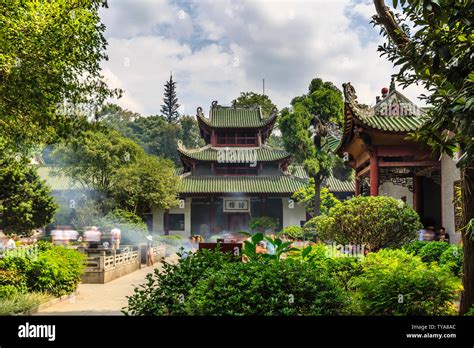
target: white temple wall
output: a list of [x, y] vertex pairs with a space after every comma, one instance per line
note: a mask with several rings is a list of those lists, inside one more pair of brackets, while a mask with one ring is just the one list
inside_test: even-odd
[[411, 207], [413, 207], [413, 192], [410, 192], [408, 188], [400, 185], [396, 185], [390, 182], [384, 182], [383, 184], [379, 186], [379, 195], [382, 196], [389, 196], [397, 199], [401, 199], [402, 197], [406, 197], [406, 203]]
[[[283, 216], [283, 227], [294, 226], [300, 226], [301, 222], [306, 220], [306, 211], [304, 207], [293, 200], [293, 205], [290, 204], [290, 198], [282, 198]], [[290, 207], [293, 206], [293, 208]]]
[[454, 206], [453, 202], [454, 196], [454, 182], [460, 180], [460, 170], [456, 166], [454, 161], [447, 155], [443, 154], [441, 161], [441, 178], [442, 220], [443, 225], [450, 236], [450, 241], [457, 243], [460, 238], [460, 233], [455, 233], [454, 212]]

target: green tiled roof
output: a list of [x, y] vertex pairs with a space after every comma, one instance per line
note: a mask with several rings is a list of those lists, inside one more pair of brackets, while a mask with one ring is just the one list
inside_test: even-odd
[[76, 182], [76, 183], [70, 178], [64, 174], [59, 173], [57, 176], [54, 172], [56, 172], [53, 167], [38, 167], [37, 170], [39, 175], [42, 180], [45, 180], [48, 185], [54, 190], [79, 190], [83, 189], [82, 185]]
[[260, 108], [255, 108], [227, 107], [218, 105], [211, 108], [209, 118], [204, 117], [202, 114], [198, 113], [198, 120], [200, 120], [204, 123], [213, 128], [260, 128], [265, 126], [275, 120], [276, 114], [273, 115], [267, 118], [263, 118], [261, 114]]
[[386, 131], [399, 132], [407, 132], [414, 131], [421, 127], [421, 126], [425, 120], [423, 117], [417, 116], [381, 116], [375, 115], [358, 119], [360, 122], [372, 128]]
[[[328, 188], [330, 192], [354, 192], [355, 185], [354, 181], [354, 177], [352, 176], [346, 181], [342, 181], [334, 177], [331, 172], [330, 176], [323, 181], [322, 186]], [[288, 168], [288, 173], [297, 177], [302, 178], [307, 180], [308, 178], [307, 174], [302, 165], [295, 164], [297, 165], [290, 165]]]
[[[178, 151], [183, 154], [193, 159], [204, 161], [218, 161], [218, 148], [213, 147], [209, 146], [206, 146], [198, 149], [186, 149], [178, 147]], [[263, 146], [256, 149], [257, 157], [257, 161], [274, 161], [282, 159], [290, 156], [290, 154], [284, 150], [278, 149], [274, 149], [268, 146]], [[228, 149], [242, 149], [247, 150], [253, 148], [242, 147], [244, 148], [230, 147]]]
[[182, 178], [180, 191], [182, 194], [209, 193], [292, 193], [306, 186], [306, 181], [295, 177], [286, 175], [242, 177], [224, 176], [196, 176], [190, 175]]

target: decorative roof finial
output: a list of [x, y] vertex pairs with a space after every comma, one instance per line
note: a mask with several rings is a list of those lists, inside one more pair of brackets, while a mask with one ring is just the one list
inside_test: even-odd
[[211, 107], [212, 108], [213, 108], [217, 107], [218, 103], [218, 101], [216, 100], [212, 102]]
[[392, 76], [389, 90], [390, 92], [394, 90], [395, 90], [395, 78], [393, 77]]
[[202, 113], [202, 107], [199, 106], [197, 109], [197, 115], [203, 114]]

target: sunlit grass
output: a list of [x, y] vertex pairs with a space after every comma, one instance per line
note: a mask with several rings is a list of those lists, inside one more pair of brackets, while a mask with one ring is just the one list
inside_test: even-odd
[[52, 299], [52, 296], [47, 294], [34, 292], [33, 293], [19, 294], [15, 294], [8, 298], [0, 298], [0, 315], [4, 316], [9, 315], [20, 314], [29, 311], [33, 309], [42, 303]]

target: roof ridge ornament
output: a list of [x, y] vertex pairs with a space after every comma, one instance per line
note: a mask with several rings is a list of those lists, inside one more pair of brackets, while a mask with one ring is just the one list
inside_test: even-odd
[[197, 109], [197, 115], [201, 115], [202, 113], [202, 109], [203, 111], [202, 107], [199, 106]]
[[395, 79], [393, 76], [391, 79], [390, 88], [389, 86], [389, 91], [391, 92], [395, 90]]
[[218, 105], [218, 101], [216, 100], [214, 101], [212, 101], [211, 106], [211, 108], [216, 108]]
[[346, 82], [348, 83], [343, 83], [343, 92], [345, 100], [345, 103], [349, 105], [351, 109], [355, 110], [357, 114], [361, 115], [362, 116], [369, 117], [374, 115], [374, 109], [369, 107], [369, 106], [364, 104], [360, 104], [357, 100], [357, 97], [355, 89], [351, 84], [350, 82]]

